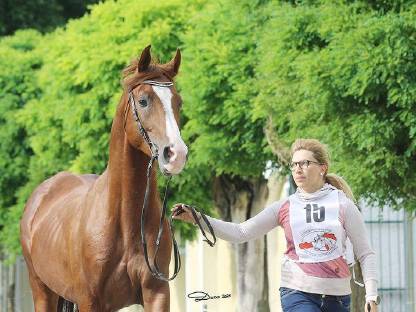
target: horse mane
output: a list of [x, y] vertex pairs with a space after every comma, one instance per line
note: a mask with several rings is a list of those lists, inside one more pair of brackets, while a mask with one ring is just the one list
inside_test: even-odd
[[167, 68], [166, 64], [161, 64], [153, 62], [149, 65], [146, 71], [142, 72], [138, 72], [138, 66], [139, 60], [134, 58], [127, 67], [123, 69], [122, 74], [122, 79], [121, 84], [125, 90], [131, 90], [135, 87], [141, 82], [145, 80], [150, 80], [165, 76], [165, 77], [171, 81], [173, 81], [173, 75], [171, 71]]

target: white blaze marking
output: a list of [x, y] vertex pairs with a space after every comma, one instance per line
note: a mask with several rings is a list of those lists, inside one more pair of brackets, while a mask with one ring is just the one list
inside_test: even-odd
[[152, 85], [153, 90], [157, 95], [161, 101], [165, 112], [166, 120], [166, 133], [170, 144], [181, 144], [185, 145], [180, 135], [180, 132], [173, 113], [172, 105], [171, 101], [172, 97], [172, 93], [169, 88], [165, 87], [156, 86]]

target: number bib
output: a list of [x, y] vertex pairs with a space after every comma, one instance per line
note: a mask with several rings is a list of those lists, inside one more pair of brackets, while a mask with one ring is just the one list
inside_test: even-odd
[[305, 201], [300, 199], [296, 196], [290, 196], [289, 220], [296, 252], [299, 258], [299, 262], [310, 263], [323, 262], [335, 259], [343, 256], [342, 235], [344, 230], [339, 220], [339, 214], [340, 206], [338, 196], [338, 191], [331, 191], [328, 195], [318, 199]]

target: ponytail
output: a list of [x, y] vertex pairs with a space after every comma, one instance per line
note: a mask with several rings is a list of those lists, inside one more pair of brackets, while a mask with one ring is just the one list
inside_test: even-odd
[[325, 176], [325, 181], [338, 189], [344, 192], [346, 196], [350, 199], [355, 203], [357, 203], [356, 202], [355, 198], [351, 189], [345, 180], [341, 177], [335, 174], [331, 173]]

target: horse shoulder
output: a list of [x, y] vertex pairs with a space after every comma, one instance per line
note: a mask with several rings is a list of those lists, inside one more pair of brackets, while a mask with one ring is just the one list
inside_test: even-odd
[[[67, 172], [60, 172], [41, 183], [34, 191], [27, 202], [24, 211], [21, 221], [21, 230], [22, 238], [29, 238], [34, 226], [38, 223], [52, 215], [58, 213], [57, 210], [62, 210], [75, 208], [80, 199], [87, 191], [93, 182], [98, 177], [95, 175], [84, 175], [82, 176]], [[74, 192], [78, 196], [73, 196]], [[73, 200], [68, 200], [68, 198], [73, 198]]]

